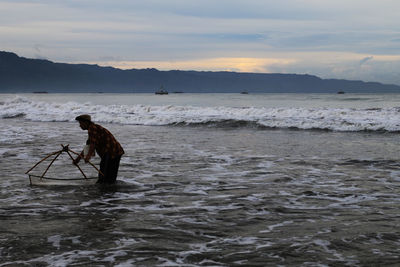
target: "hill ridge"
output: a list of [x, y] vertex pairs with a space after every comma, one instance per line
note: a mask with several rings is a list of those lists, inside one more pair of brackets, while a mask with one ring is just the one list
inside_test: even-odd
[[249, 73], [222, 71], [215, 72], [211, 71], [190, 71], [175, 70], [161, 71], [154, 68], [124, 70], [112, 67], [104, 67], [93, 64], [80, 64], [58, 63], [45, 59], [33, 59], [21, 57], [12, 52], [0, 51], [0, 93], [10, 93], [44, 91], [51, 93], [77, 93], [81, 92], [128, 93], [154, 93], [162, 84], [166, 90], [190, 93], [238, 93], [244, 91], [251, 93], [335, 93], [339, 91], [350, 93], [400, 93], [400, 86], [396, 85], [340, 79], [324, 79], [308, 74], [257, 73]]

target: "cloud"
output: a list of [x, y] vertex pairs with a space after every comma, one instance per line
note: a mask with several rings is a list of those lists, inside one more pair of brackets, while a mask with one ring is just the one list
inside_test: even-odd
[[366, 63], [368, 61], [372, 60], [373, 58], [373, 56], [369, 56], [367, 57], [366, 57], [361, 60], [360, 60], [359, 64], [362, 65]]
[[46, 58], [42, 55], [42, 48], [43, 46], [39, 44], [35, 44], [33, 47], [33, 49], [35, 54], [34, 58], [39, 59], [48, 59]]
[[[69, 0], [0, 0], [0, 49], [12, 51], [26, 57], [43, 57], [53, 61], [76, 63], [94, 62], [116, 66], [153, 67], [163, 69], [172, 68], [214, 70], [305, 73], [314, 74], [324, 77], [367, 79], [374, 77], [382, 81], [393, 81], [398, 75], [397, 61], [393, 60], [400, 52], [398, 44], [400, 23], [397, 12], [400, 8], [400, 1], [394, 0], [283, 0], [279, 1], [273, 0], [138, 0]], [[40, 42], [40, 47], [34, 48]]]
[[296, 60], [288, 58], [203, 58], [205, 59], [189, 60], [161, 61], [102, 61], [90, 62], [93, 64], [98, 64], [104, 66], [112, 66], [123, 69], [142, 68], [152, 68], [156, 65], [159, 70], [170, 70], [174, 69], [181, 70], [196, 70], [201, 71], [206, 69], [213, 71], [224, 71], [247, 72], [268, 72], [268, 66], [277, 65], [287, 65], [292, 63]]
[[[368, 56], [363, 56], [361, 61], [359, 59], [362, 55], [355, 53], [342, 53], [334, 52], [330, 53], [320, 52], [307, 54], [301, 53], [297, 53], [290, 56], [296, 59], [292, 63], [284, 65], [282, 64], [278, 64], [269, 66], [269, 70], [272, 72], [295, 73], [313, 74], [323, 78], [330, 78], [356, 80], [371, 81], [375, 81], [383, 83], [400, 84], [400, 73], [396, 70], [400, 69], [400, 56], [384, 56], [380, 55]], [[364, 59], [364, 64], [360, 64]]]

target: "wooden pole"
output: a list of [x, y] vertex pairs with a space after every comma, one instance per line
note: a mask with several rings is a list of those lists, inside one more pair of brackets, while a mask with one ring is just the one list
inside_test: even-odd
[[40, 178], [43, 178], [44, 176], [47, 172], [50, 167], [53, 163], [60, 155], [63, 151], [60, 151], [56, 156], [50, 163]]
[[[61, 144], [61, 145], [63, 148], [62, 152], [63, 151], [67, 152], [67, 153], [70, 157], [73, 162], [74, 160], [74, 158], [72, 156], [69, 151], [70, 149], [69, 150], [69, 145], [64, 146], [64, 145]], [[87, 178], [85, 174], [82, 170], [78, 165], [79, 164], [74, 164], [80, 171], [84, 177], [85, 178]]]
[[[82, 170], [79, 166], [78, 164], [74, 164], [80, 171], [84, 177], [85, 178], [87, 178], [83, 171]], [[68, 150], [67, 152], [68, 154], [72, 160], [74, 160], [72, 156]]]
[[[99, 172], [97, 173], [99, 173], [103, 176], [105, 175], [92, 163], [93, 162], [88, 161], [89, 164]], [[76, 152], [71, 150], [70, 148], [69, 151], [77, 155], [81, 155], [80, 154]]]
[[76, 155], [80, 155], [80, 154], [70, 149], [68, 150]]
[[56, 155], [54, 154], [60, 153], [63, 151], [62, 150], [58, 151], [57, 151], [50, 154], [41, 160], [37, 163], [30, 169], [24, 174], [27, 174], [31, 171], [38, 165], [45, 160], [51, 156]]

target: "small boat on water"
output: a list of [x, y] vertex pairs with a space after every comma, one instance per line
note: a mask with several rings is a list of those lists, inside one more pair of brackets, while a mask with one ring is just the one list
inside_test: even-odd
[[239, 94], [250, 94], [246, 91], [243, 91]]
[[155, 92], [155, 94], [160, 95], [167, 95], [168, 94], [168, 90], [167, 92], [162, 86], [158, 91]]
[[338, 91], [337, 94], [345, 94], [345, 92], [343, 91]]

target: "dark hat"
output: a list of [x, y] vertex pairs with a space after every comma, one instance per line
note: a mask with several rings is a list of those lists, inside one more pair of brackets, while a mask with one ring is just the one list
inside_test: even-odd
[[87, 114], [82, 114], [84, 115], [80, 115], [75, 118], [75, 120], [80, 121], [92, 122], [91, 121], [91, 116]]

